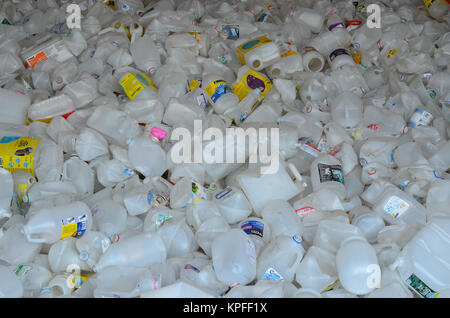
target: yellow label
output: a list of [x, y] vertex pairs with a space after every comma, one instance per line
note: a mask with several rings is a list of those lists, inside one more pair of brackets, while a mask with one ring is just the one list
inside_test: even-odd
[[237, 55], [240, 61], [244, 66], [245, 64], [245, 54], [258, 47], [267, 43], [273, 42], [271, 40], [264, 36], [262, 36], [249, 41], [241, 45], [237, 48]]
[[77, 223], [73, 223], [71, 224], [63, 225], [62, 228], [62, 233], [60, 239], [62, 239], [73, 236], [73, 234], [77, 232]]
[[233, 87], [232, 90], [238, 97], [240, 101], [245, 98], [252, 89], [258, 89], [262, 92], [260, 96], [262, 100], [266, 94], [270, 91], [273, 86], [272, 82], [266, 77], [264, 75], [253, 70], [249, 70]]
[[329, 290], [333, 289], [333, 288], [338, 281], [337, 279], [335, 282], [331, 284], [327, 287], [326, 286], [325, 291], [329, 291]]
[[200, 44], [201, 34], [197, 32], [189, 32], [189, 34], [194, 35], [194, 37], [198, 44], [199, 42]]
[[25, 196], [26, 192], [28, 188], [28, 184], [19, 184], [17, 189], [17, 193], [18, 199], [21, 205], [23, 202], [23, 201], [22, 197]]
[[53, 118], [40, 119], [34, 120], [33, 120], [28, 117], [26, 119], [26, 124], [29, 125], [34, 121], [35, 121], [44, 122], [42, 123], [50, 124], [53, 119]]
[[423, 0], [425, 7], [428, 9], [433, 6], [436, 2], [443, 2], [449, 4], [450, 4], [450, 1], [448, 0]]
[[62, 230], [60, 240], [69, 237], [78, 237], [82, 236], [85, 232], [87, 228], [87, 216], [85, 215], [80, 215], [82, 216], [73, 217], [61, 220], [62, 222]]
[[356, 64], [361, 64], [362, 57], [362, 53], [360, 52], [358, 52], [355, 56], [354, 54], [353, 60], [354, 60]]
[[104, 0], [103, 2], [106, 6], [110, 7], [113, 11], [116, 11], [115, 2], [112, 0]]
[[40, 139], [36, 139], [29, 137], [13, 137], [7, 136], [0, 139], [0, 167], [4, 168], [12, 173], [18, 170], [24, 170], [29, 172], [34, 175], [34, 171], [33, 164], [34, 155]]
[[120, 84], [126, 94], [130, 100], [133, 100], [139, 93], [141, 91], [145, 88], [151, 88], [156, 89], [153, 83], [146, 74], [142, 73], [129, 73], [121, 80]]
[[392, 59], [394, 55], [398, 53], [400, 51], [396, 49], [391, 49], [386, 56], [388, 57], [386, 58]]
[[288, 51], [280, 55], [281, 57], [285, 57], [295, 55], [299, 54], [297, 52], [290, 50], [288, 50]]
[[221, 97], [226, 94], [231, 93], [232, 93], [232, 91], [229, 87], [226, 81], [222, 79], [218, 79], [210, 83], [205, 89], [206, 93], [208, 94], [214, 104], [220, 97]]
[[195, 80], [191, 80], [189, 83], [189, 90], [192, 91], [199, 87], [200, 87], [201, 83], [199, 81]]

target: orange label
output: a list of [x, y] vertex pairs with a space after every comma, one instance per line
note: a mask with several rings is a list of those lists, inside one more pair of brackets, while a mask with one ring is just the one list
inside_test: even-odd
[[48, 58], [44, 51], [41, 51], [30, 57], [25, 61], [25, 65], [27, 68], [31, 66], [33, 69], [34, 67], [34, 66], [40, 62], [47, 60]]
[[285, 57], [293, 55], [297, 55], [298, 53], [294, 51], [290, 50], [288, 50], [288, 51], [280, 55], [281, 57]]

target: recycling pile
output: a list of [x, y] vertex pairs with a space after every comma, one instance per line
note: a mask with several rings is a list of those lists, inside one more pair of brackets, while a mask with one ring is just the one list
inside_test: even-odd
[[[0, 11], [0, 297], [298, 297], [335, 298], [374, 297], [431, 298], [450, 296], [450, 39], [448, 0], [339, 1], [323, 0], [224, 1], [212, 0], [123, 0], [111, 1], [7, 0]], [[270, 164], [261, 157], [250, 163], [251, 151], [245, 151], [245, 161], [179, 161], [183, 142], [193, 146], [192, 157], [214, 148], [214, 154], [240, 148], [226, 143], [228, 127], [258, 132], [254, 145], [259, 153], [272, 149]], [[209, 139], [204, 136], [199, 151], [194, 137], [199, 123], [204, 131], [215, 128], [223, 137]], [[270, 174], [262, 170], [275, 161], [279, 163]], [[180, 130], [192, 139], [180, 138]]]

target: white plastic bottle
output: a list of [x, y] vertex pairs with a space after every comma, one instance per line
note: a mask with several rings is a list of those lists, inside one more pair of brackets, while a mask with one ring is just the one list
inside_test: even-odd
[[176, 217], [168, 220], [159, 228], [157, 232], [158, 234], [164, 242], [166, 247], [168, 257], [181, 257], [197, 250], [198, 248], [197, 242], [195, 240], [194, 234], [189, 226], [186, 222], [185, 217]]
[[262, 250], [258, 258], [257, 271], [257, 278], [265, 280], [283, 280], [291, 283], [294, 278], [295, 272], [298, 265], [301, 261], [305, 252], [304, 248], [302, 246], [302, 242], [301, 237], [297, 235], [293, 236], [279, 235]]
[[110, 138], [119, 145], [126, 146], [130, 139], [136, 137], [142, 133], [141, 129], [136, 120], [132, 118], [123, 111], [112, 109], [107, 106], [98, 106], [89, 118], [87, 122], [87, 126], [96, 130]]
[[432, 17], [439, 21], [444, 21], [448, 16], [449, 8], [450, 10], [449, 5], [447, 1], [443, 0], [434, 1], [432, 0], [423, 0], [424, 4], [427, 11]]
[[152, 264], [159, 263], [165, 263], [167, 254], [165, 245], [159, 235], [150, 232], [146, 232], [120, 241], [109, 248], [107, 250], [100, 258], [97, 264], [93, 268], [94, 272], [99, 272], [103, 269], [110, 266], [127, 266], [146, 267]]
[[363, 113], [363, 102], [361, 98], [357, 95], [350, 92], [343, 92], [331, 100], [331, 106], [330, 104], [332, 118], [335, 122], [339, 124], [345, 128], [352, 128], [358, 125], [362, 121]]
[[261, 36], [247, 41], [243, 41], [239, 40], [238, 44], [240, 44], [237, 48], [237, 55], [242, 65], [246, 65], [255, 71], [259, 71], [277, 62], [281, 58], [280, 54], [280, 50], [277, 44], [265, 36]]
[[239, 223], [238, 227], [242, 229], [249, 236], [253, 242], [255, 246], [255, 250], [257, 257], [263, 248], [271, 241], [272, 237], [271, 229], [267, 222], [259, 218], [255, 217], [251, 217], [246, 219]]
[[212, 258], [214, 269], [219, 280], [229, 286], [231, 286], [237, 283], [245, 285], [253, 281], [256, 275], [256, 261], [255, 248], [254, 244], [248, 236], [240, 229], [232, 229], [224, 233], [219, 234], [214, 240], [212, 244]]
[[21, 298], [23, 295], [23, 285], [19, 278], [15, 274], [8, 266], [0, 265], [0, 279], [2, 283], [0, 286], [0, 298]]
[[88, 265], [84, 261], [80, 259], [79, 254], [76, 248], [76, 244], [77, 240], [73, 237], [68, 237], [53, 244], [52, 244], [48, 253], [48, 259], [49, 265], [53, 273], [64, 272], [70, 272], [70, 266], [77, 265], [82, 271], [88, 271], [89, 269]]
[[238, 105], [239, 101], [238, 97], [233, 93], [229, 85], [225, 80], [221, 79], [219, 75], [209, 74], [204, 76], [202, 82], [202, 86], [205, 90], [214, 109], [218, 114], [224, 114], [227, 110], [235, 108]]
[[89, 165], [78, 157], [78, 155], [74, 154], [64, 163], [63, 168], [62, 180], [71, 180], [77, 189], [78, 194], [76, 199], [82, 200], [87, 197], [94, 193], [94, 188], [95, 176], [94, 172]]
[[160, 144], [158, 139], [154, 139], [158, 136], [154, 132], [151, 137], [143, 135], [133, 139], [128, 144], [128, 157], [134, 168], [146, 177], [157, 177], [162, 175], [167, 170], [166, 153]]
[[[377, 256], [374, 249], [364, 238], [358, 237], [349, 237], [341, 243], [341, 246], [336, 255], [336, 265], [339, 277], [339, 281], [346, 290], [354, 294], [363, 295], [370, 293], [377, 287], [377, 278], [371, 279], [373, 275], [381, 274], [381, 270], [379, 266]], [[379, 281], [382, 277], [378, 277]]]
[[[436, 298], [440, 296], [440, 293], [450, 288], [450, 280], [449, 255], [447, 252], [450, 245], [450, 219], [447, 217], [434, 217], [431, 221], [416, 234], [404, 247], [395, 263], [391, 265], [390, 269], [396, 269], [407, 286], [417, 294], [424, 298]], [[443, 295], [441, 297], [449, 297]]]
[[91, 212], [88, 206], [81, 202], [76, 202], [71, 204], [42, 210], [32, 215], [28, 218], [23, 230], [23, 231], [29, 242], [51, 244], [56, 242], [61, 239], [72, 236], [77, 237], [82, 236], [85, 231], [89, 230], [92, 225], [92, 217]]
[[341, 200], [344, 200], [346, 196], [346, 190], [344, 184], [344, 177], [341, 162], [334, 157], [325, 153], [322, 153], [315, 159], [311, 165], [310, 171], [311, 175], [313, 190], [316, 191], [323, 188], [328, 188], [333, 191], [338, 195]]
[[11, 90], [0, 88], [0, 111], [1, 109], [0, 118], [0, 123], [6, 123], [24, 125], [27, 115], [27, 111], [31, 103], [30, 98], [27, 96]]
[[76, 108], [75, 104], [71, 98], [66, 94], [60, 94], [62, 95], [55, 96], [45, 100], [33, 103], [28, 109], [28, 113], [27, 122], [30, 123], [34, 121], [40, 121], [48, 123], [56, 116], [62, 116], [67, 119], [70, 115], [74, 113]]
[[233, 187], [228, 187], [220, 191], [218, 191], [215, 195], [213, 200], [215, 201], [222, 215], [227, 221], [230, 225], [241, 221], [248, 217], [252, 213], [252, 209], [247, 199], [244, 194], [240, 189]]
[[397, 224], [404, 223], [412, 225], [417, 223], [420, 224], [424, 224], [426, 220], [426, 209], [410, 195], [405, 192], [400, 190], [397, 188], [389, 187], [383, 191], [383, 192], [378, 198], [372, 209], [377, 213], [389, 224]]

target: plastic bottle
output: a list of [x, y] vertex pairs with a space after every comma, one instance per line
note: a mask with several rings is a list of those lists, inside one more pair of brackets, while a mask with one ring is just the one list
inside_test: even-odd
[[449, 287], [448, 264], [446, 262], [447, 255], [444, 251], [446, 250], [449, 243], [449, 221], [447, 217], [435, 217], [412, 238], [403, 249], [398, 259], [390, 268], [398, 271], [403, 282], [416, 294], [424, 298], [436, 298], [440, 296], [440, 292], [447, 290]]
[[344, 199], [346, 195], [346, 190], [344, 184], [344, 176], [342, 170], [342, 166], [339, 160], [327, 154], [320, 154], [314, 161], [311, 165], [310, 172], [311, 172], [312, 184], [314, 191], [324, 188], [328, 188], [333, 191], [338, 195], [341, 200], [345, 200]]
[[256, 277], [256, 261], [255, 248], [254, 244], [248, 236], [240, 229], [232, 229], [228, 231], [220, 234], [214, 239], [211, 247], [212, 251], [212, 259], [214, 268], [217, 276], [220, 281], [230, 286], [237, 283], [245, 285], [251, 282]]
[[156, 234], [147, 232], [147, 233], [140, 234], [118, 242], [118, 243], [111, 246], [100, 258], [97, 264], [93, 268], [94, 272], [99, 272], [105, 268], [112, 266], [127, 266], [146, 267], [155, 263], [164, 263], [166, 259], [166, 248], [160, 236]]
[[153, 141], [150, 137], [143, 135], [132, 139], [128, 144], [128, 156], [130, 161], [135, 169], [147, 177], [152, 177], [161, 176], [167, 168], [166, 158], [166, 154], [164, 150], [160, 145], [158, 139], [154, 139], [158, 136], [156, 132], [152, 132]]
[[278, 61], [281, 57], [279, 48], [273, 41], [268, 38], [264, 36], [260, 36], [247, 41], [243, 40], [239, 40], [237, 50], [237, 55], [242, 65], [246, 65], [255, 71], [259, 71], [273, 64]]
[[336, 255], [336, 266], [338, 273], [340, 282], [345, 289], [353, 294], [362, 295], [367, 294], [374, 290], [377, 286], [376, 277], [372, 282], [371, 275], [380, 271], [379, 265], [375, 251], [371, 245], [364, 239], [360, 237], [350, 237], [342, 242], [341, 246]]
[[208, 96], [211, 103], [218, 114], [223, 114], [228, 110], [234, 108], [239, 102], [238, 98], [232, 91], [225, 80], [221, 79], [219, 75], [210, 74], [203, 77], [202, 84]]
[[12, 270], [8, 267], [0, 264], [0, 276], [2, 282], [0, 292], [0, 297], [5, 298], [21, 298], [24, 292], [22, 283]]
[[259, 279], [276, 280], [283, 280], [290, 282], [294, 279], [295, 271], [298, 265], [302, 259], [305, 251], [301, 244], [301, 237], [296, 235], [292, 237], [284, 235], [278, 236], [262, 250], [258, 258], [257, 271], [257, 276]]
[[23, 232], [27, 238], [28, 241], [35, 243], [44, 243], [51, 244], [56, 242], [61, 239], [72, 236], [82, 236], [85, 231], [89, 230], [92, 225], [92, 217], [91, 212], [87, 205], [81, 202], [76, 202], [65, 206], [46, 209], [34, 214], [28, 218], [26, 223], [23, 228]]

